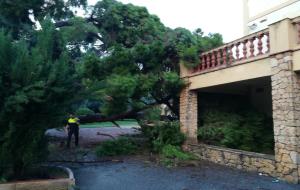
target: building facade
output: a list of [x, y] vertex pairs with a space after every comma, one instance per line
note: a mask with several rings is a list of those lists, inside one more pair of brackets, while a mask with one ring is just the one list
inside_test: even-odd
[[270, 25], [286, 18], [294, 18], [300, 15], [300, 0], [243, 0], [244, 18], [244, 36], [266, 29]]
[[[274, 0], [275, 4], [269, 9], [252, 12], [247, 6], [251, 7], [254, 0], [245, 1], [244, 8], [248, 10], [245, 14], [245, 30], [246, 36], [204, 53], [200, 55], [201, 63], [193, 68], [187, 68], [181, 65], [181, 78], [186, 81], [186, 88], [181, 92], [180, 101], [180, 114], [181, 130], [187, 135], [187, 140], [184, 147], [193, 152], [201, 158], [217, 163], [251, 171], [258, 171], [294, 183], [300, 183], [300, 16], [299, 5], [300, 1], [288, 0]], [[268, 155], [242, 151], [210, 146], [203, 144], [198, 144], [197, 134], [199, 109], [198, 105], [201, 100], [201, 93], [206, 92], [239, 93], [241, 94], [246, 93], [250, 96], [254, 106], [260, 106], [261, 111], [262, 110], [273, 118], [273, 123], [275, 147], [275, 155]], [[257, 23], [256, 28], [251, 28], [253, 23]], [[287, 7], [290, 10], [286, 12]], [[297, 14], [292, 10], [296, 10]]]

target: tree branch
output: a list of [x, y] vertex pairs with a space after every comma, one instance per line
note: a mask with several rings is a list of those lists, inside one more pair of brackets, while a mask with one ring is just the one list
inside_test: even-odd
[[113, 140], [117, 139], [115, 137], [109, 134], [97, 132], [97, 135], [106, 136], [107, 136], [113, 139]]
[[167, 107], [177, 116], [179, 116], [179, 115], [178, 111], [174, 108], [175, 107], [171, 105], [169, 101], [172, 97], [173, 96], [169, 95], [160, 99], [158, 98], [153, 94], [151, 94], [153, 98], [154, 98], [156, 102], [160, 104], [164, 104], [168, 106]]
[[72, 26], [74, 24], [70, 21], [68, 20], [66, 21], [58, 21], [54, 23], [56, 24], [54, 24], [56, 28], [59, 28], [68, 26]]
[[138, 115], [138, 112], [145, 110], [153, 106], [154, 105], [149, 106], [146, 106], [142, 108], [138, 109], [135, 109], [119, 114], [108, 117], [104, 117], [99, 114], [90, 115], [84, 116], [80, 116], [79, 118], [81, 123], [85, 123], [100, 122], [113, 122], [118, 120], [127, 119], [137, 119]]
[[117, 122], [113, 121], [111, 121], [116, 127], [121, 128], [119, 124]]
[[[72, 21], [68, 20], [64, 20], [62, 21], [58, 21], [54, 23], [54, 24], [56, 28], [60, 28], [69, 26], [73, 26], [75, 24]], [[102, 39], [98, 34], [99, 33], [93, 32], [88, 32], [87, 35], [87, 37], [92, 37], [97, 39], [101, 41], [103, 41], [103, 37]], [[90, 18], [86, 18], [85, 21], [87, 23], [92, 22], [90, 23], [94, 23], [93, 24], [98, 26], [99, 24], [99, 20], [98, 22], [95, 18], [89, 17]]]

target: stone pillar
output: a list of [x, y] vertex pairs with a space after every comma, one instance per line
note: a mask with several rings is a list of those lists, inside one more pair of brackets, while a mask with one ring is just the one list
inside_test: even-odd
[[186, 135], [187, 141], [186, 139], [186, 144], [192, 144], [197, 143], [197, 126], [198, 118], [197, 120], [198, 114], [197, 93], [196, 91], [189, 90], [188, 86], [182, 90], [182, 91], [180, 95], [180, 115], [181, 131]]
[[276, 170], [279, 177], [293, 183], [299, 183], [300, 179], [300, 75], [296, 73], [292, 70], [292, 52], [284, 52], [271, 56], [271, 63], [272, 67], [271, 70], [272, 74], [271, 78], [272, 82], [272, 92], [273, 114], [274, 128], [275, 150]]

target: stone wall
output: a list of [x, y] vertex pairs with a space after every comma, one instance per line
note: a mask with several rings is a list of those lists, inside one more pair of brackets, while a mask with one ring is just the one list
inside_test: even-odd
[[19, 182], [3, 184], [0, 184], [0, 190], [47, 190], [68, 190], [72, 188], [75, 184], [73, 180], [69, 179], [54, 179], [52, 180], [40, 180], [23, 182]]
[[197, 98], [197, 93], [198, 92], [189, 90], [187, 85], [187, 87], [181, 92], [180, 97], [180, 114], [181, 130], [187, 137], [187, 143], [197, 143], [197, 119], [198, 115]]
[[277, 172], [279, 177], [285, 179], [290, 182], [299, 183], [300, 177], [300, 172], [299, 168], [300, 162], [300, 95], [300, 75], [296, 73], [292, 70], [292, 52], [287, 52], [283, 53], [280, 53], [271, 57], [272, 77], [271, 75], [272, 85], [272, 96], [274, 128], [275, 150], [275, 156]]
[[270, 155], [262, 154], [251, 152], [244, 151], [218, 147], [209, 145], [202, 144], [194, 145], [190, 144], [189, 149], [197, 156], [201, 159], [207, 160], [219, 164], [249, 171], [260, 172], [272, 176], [276, 176], [275, 165], [275, 160], [274, 156]]

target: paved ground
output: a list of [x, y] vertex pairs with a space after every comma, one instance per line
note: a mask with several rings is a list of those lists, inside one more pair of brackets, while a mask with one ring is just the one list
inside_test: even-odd
[[294, 185], [285, 183], [280, 181], [276, 182], [274, 178], [259, 175], [255, 173], [244, 172], [213, 164], [204, 162], [198, 167], [189, 167], [170, 169], [147, 162], [134, 159], [124, 160], [124, 163], [112, 163], [108, 162], [95, 165], [81, 165], [73, 168], [74, 174], [75, 172], [76, 183], [81, 190], [165, 190], [300, 190], [300, 185]]
[[[300, 190], [300, 185], [294, 185], [285, 183], [280, 181], [278, 182], [273, 178], [264, 176], [260, 176], [256, 173], [245, 172], [217, 165], [203, 161], [200, 162], [200, 166], [194, 167], [186, 167], [169, 169], [158, 165], [145, 159], [139, 159], [133, 157], [125, 159], [122, 163], [110, 162], [99, 163], [95, 165], [80, 165], [76, 164], [71, 166], [75, 175], [76, 183], [81, 190], [171, 190]], [[109, 134], [115, 137], [126, 134], [138, 134], [139, 131], [131, 127], [124, 127], [120, 128], [114, 127], [107, 127], [103, 128], [84, 128], [80, 129], [80, 146], [93, 145], [112, 138], [100, 134]], [[89, 149], [73, 149], [67, 150], [63, 148], [53, 152], [52, 157], [48, 160], [54, 160], [89, 161], [95, 159]], [[47, 131], [47, 135], [53, 137], [60, 139], [66, 139], [65, 131], [52, 129]]]
[[[117, 127], [113, 127], [93, 128], [80, 128], [79, 135], [79, 142], [80, 146], [82, 146], [98, 144], [103, 141], [111, 139], [111, 137], [107, 136], [104, 134], [108, 134], [114, 137], [116, 137], [124, 135], [131, 135], [138, 134], [141, 132], [136, 128], [139, 126], [133, 126], [131, 127], [120, 127], [122, 128]], [[65, 140], [67, 139], [67, 135], [65, 131], [64, 130], [52, 129], [48, 129], [46, 133], [47, 136], [54, 137]]]

